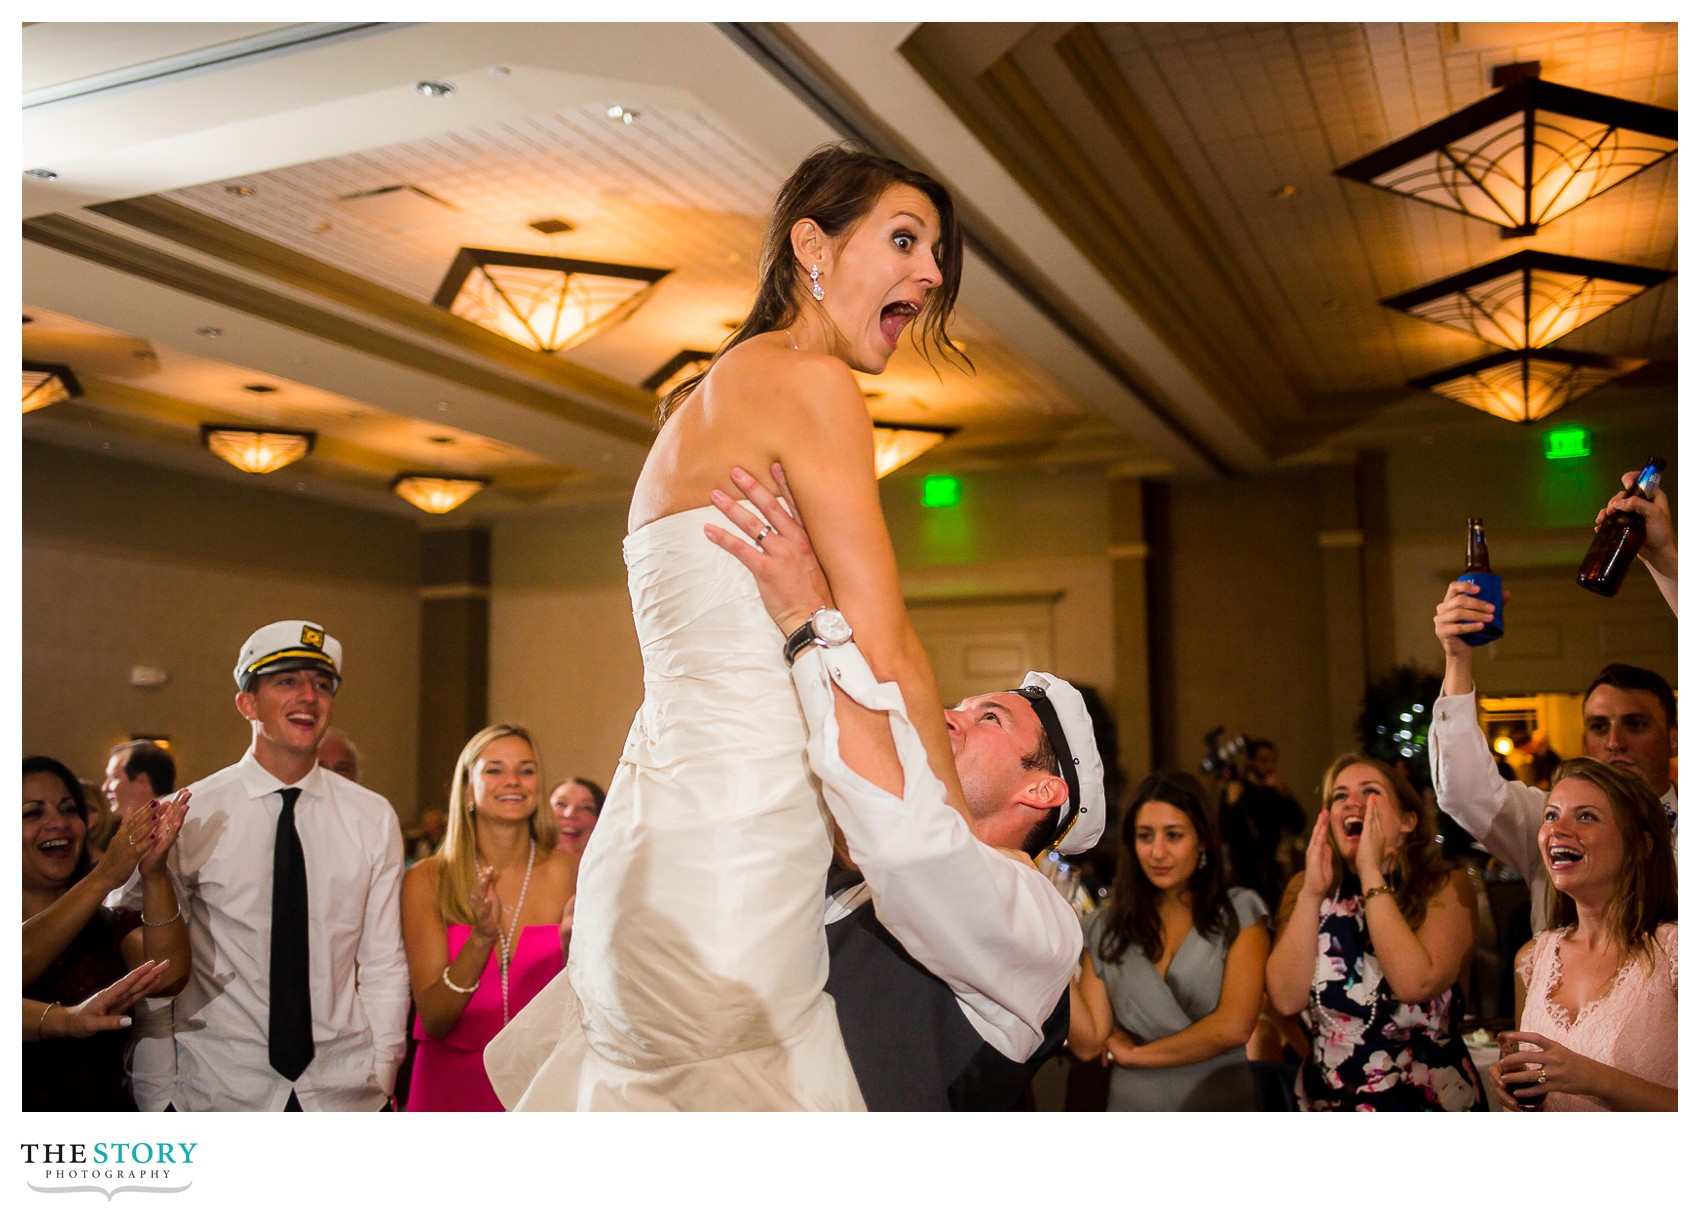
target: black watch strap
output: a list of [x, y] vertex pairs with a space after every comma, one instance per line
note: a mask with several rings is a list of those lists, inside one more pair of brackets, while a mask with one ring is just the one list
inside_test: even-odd
[[788, 636], [784, 648], [784, 656], [788, 667], [794, 665], [795, 660], [803, 651], [817, 640], [817, 635], [812, 617]]

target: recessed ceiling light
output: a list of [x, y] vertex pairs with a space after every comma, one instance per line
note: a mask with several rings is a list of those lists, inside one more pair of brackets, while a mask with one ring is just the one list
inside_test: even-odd
[[1299, 187], [1291, 184], [1284, 184], [1269, 190], [1270, 197], [1276, 200], [1288, 200], [1296, 196], [1300, 193]]
[[49, 181], [57, 179], [59, 175], [56, 171], [45, 168], [32, 168], [23, 171], [25, 176], [40, 180]]
[[243, 391], [255, 394], [270, 394], [279, 390], [276, 386], [260, 383], [244, 385]]
[[631, 108], [616, 104], [608, 107], [605, 115], [611, 120], [618, 121], [628, 126], [633, 124], [640, 116], [639, 112]]
[[231, 184], [224, 187], [224, 192], [232, 196], [247, 198], [255, 196], [256, 192], [255, 188], [249, 185], [237, 184]]
[[222, 336], [223, 330], [219, 327], [207, 325], [209, 326], [202, 326], [196, 329], [197, 335], [207, 338], [216, 338]]
[[547, 235], [554, 235], [572, 231], [574, 228], [572, 224], [560, 218], [548, 218], [531, 222], [527, 225], [539, 233]]
[[455, 443], [455, 437], [448, 435], [429, 435], [427, 441], [437, 444], [447, 445]]
[[452, 95], [455, 91], [455, 86], [449, 82], [434, 80], [421, 80], [414, 85], [414, 90], [422, 96], [429, 98], [440, 98]]

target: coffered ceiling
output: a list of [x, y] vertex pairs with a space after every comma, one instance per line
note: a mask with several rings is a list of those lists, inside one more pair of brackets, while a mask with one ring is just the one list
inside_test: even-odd
[[[230, 477], [197, 444], [201, 421], [316, 428], [315, 452], [268, 482], [366, 508], [408, 511], [385, 488], [403, 468], [489, 476], [494, 486], [464, 509], [471, 516], [627, 493], [652, 436], [655, 400], [642, 383], [681, 349], [714, 349], [749, 304], [761, 229], [772, 195], [792, 165], [818, 144], [852, 134], [936, 173], [961, 200], [969, 248], [957, 329], [977, 374], [930, 368], [909, 349], [864, 384], [875, 419], [958, 427], [913, 469], [1094, 464], [1178, 476], [1249, 474], [1423, 429], [1492, 434], [1501, 423], [1404, 387], [1405, 379], [1484, 353], [1477, 341], [1379, 306], [1378, 299], [1524, 248], [1676, 269], [1676, 168], [1668, 161], [1522, 241], [1501, 240], [1494, 227], [1334, 178], [1332, 168], [1487, 94], [1494, 65], [1538, 58], [1545, 79], [1675, 108], [1675, 25], [772, 25], [136, 25], [43, 23], [23, 29], [23, 166], [57, 175], [23, 180], [24, 358], [72, 366], [82, 397], [24, 416], [25, 436]], [[432, 299], [459, 247], [485, 247], [651, 266], [669, 273], [630, 318], [567, 352], [538, 355], [433, 306]], [[1653, 367], [1572, 411], [1668, 410], [1674, 429], [1675, 281], [1566, 338], [1570, 348], [1654, 359]], [[452, 84], [448, 96], [422, 96], [420, 81]]]

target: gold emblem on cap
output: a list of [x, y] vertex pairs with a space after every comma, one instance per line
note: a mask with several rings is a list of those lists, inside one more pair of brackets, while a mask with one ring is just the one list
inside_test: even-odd
[[323, 648], [324, 632], [320, 629], [304, 625], [301, 637], [301, 643], [316, 648]]

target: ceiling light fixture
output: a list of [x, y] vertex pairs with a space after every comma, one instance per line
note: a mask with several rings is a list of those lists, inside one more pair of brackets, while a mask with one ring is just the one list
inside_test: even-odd
[[81, 395], [81, 386], [67, 365], [22, 361], [22, 413], [26, 414]]
[[616, 104], [608, 107], [606, 111], [607, 118], [621, 123], [630, 126], [641, 116], [639, 112], [628, 107]]
[[1468, 334], [1509, 349], [1540, 349], [1674, 276], [1671, 271], [1525, 250], [1381, 301], [1383, 305]]
[[456, 91], [455, 86], [449, 82], [433, 80], [421, 80], [414, 85], [414, 91], [423, 97], [432, 98], [442, 98], [450, 96]]
[[422, 511], [436, 515], [445, 514], [457, 508], [490, 484], [488, 478], [443, 476], [430, 473], [403, 472], [395, 477], [390, 488], [396, 495]]
[[313, 449], [316, 433], [310, 430], [225, 426], [205, 423], [200, 426], [202, 444], [215, 455], [240, 471], [253, 474], [268, 474], [299, 461]]
[[924, 426], [875, 422], [873, 426], [874, 433], [876, 478], [882, 479], [940, 444], [957, 432], [957, 427]]
[[1478, 102], [1335, 170], [1335, 174], [1496, 224], [1507, 238], [1528, 236], [1547, 223], [1674, 154], [1677, 148], [1677, 111], [1564, 86], [1538, 79], [1539, 64], [1523, 63], [1495, 68], [1492, 81], [1498, 91]]
[[461, 248], [435, 296], [432, 303], [519, 344], [546, 354], [570, 349], [629, 317], [648, 297], [655, 285], [672, 271], [645, 267], [476, 248]]
[[714, 356], [713, 352], [696, 349], [682, 349], [641, 383], [643, 388], [659, 397], [665, 398], [680, 382], [704, 370], [711, 362]]
[[1647, 359], [1630, 359], [1561, 350], [1515, 350], [1501, 352], [1409, 381], [1412, 387], [1431, 391], [1512, 422], [1525, 423], [1542, 419], [1618, 377], [1647, 365]]
[[59, 175], [56, 171], [45, 168], [31, 168], [23, 171], [23, 175], [34, 179], [46, 181], [56, 180]]

